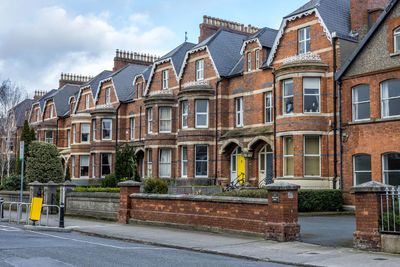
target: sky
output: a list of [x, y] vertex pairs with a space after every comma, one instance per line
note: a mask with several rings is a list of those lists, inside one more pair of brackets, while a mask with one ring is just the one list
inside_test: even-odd
[[199, 32], [199, 25], [206, 15], [257, 27], [268, 27], [278, 29], [283, 17], [307, 2], [307, 0], [206, 0], [199, 1], [186, 0], [116, 0], [110, 1], [95, 0], [0, 0], [0, 80], [10, 79], [23, 88], [32, 96], [35, 90], [48, 91], [57, 87], [61, 72], [94, 76], [104, 70], [111, 70], [116, 49], [153, 54], [161, 56], [182, 43], [187, 31], [188, 41], [197, 43]]

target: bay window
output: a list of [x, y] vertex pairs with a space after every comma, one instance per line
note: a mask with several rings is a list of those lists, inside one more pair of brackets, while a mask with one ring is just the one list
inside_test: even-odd
[[187, 146], [182, 146], [181, 149], [181, 176], [183, 177], [187, 177], [188, 161], [188, 155]]
[[288, 177], [294, 176], [294, 160], [293, 155], [294, 157], [293, 142], [293, 137], [284, 137], [283, 140], [283, 149], [284, 153], [283, 158], [283, 170], [284, 168], [283, 176]]
[[258, 69], [260, 65], [260, 61], [259, 63], [260, 59], [260, 50], [256, 50], [256, 59], [255, 57], [256, 63], [256, 69]]
[[159, 150], [159, 177], [168, 178], [172, 177], [171, 176], [171, 149], [166, 149], [164, 148]]
[[208, 173], [208, 146], [206, 145], [196, 145], [195, 148], [195, 177], [207, 177]]
[[188, 101], [183, 101], [181, 102], [182, 112], [182, 128], [187, 128], [188, 126]]
[[159, 110], [159, 132], [162, 133], [170, 133], [171, 131], [171, 107], [160, 107]]
[[304, 139], [304, 176], [320, 176], [320, 138], [319, 136], [305, 136]]
[[289, 114], [293, 113], [293, 102], [294, 98], [293, 89], [293, 81], [294, 80], [291, 79], [283, 81], [283, 113], [285, 114]]
[[363, 84], [364, 85], [359, 85], [352, 88], [352, 111], [353, 121], [366, 120], [370, 118], [370, 98], [369, 85]]
[[272, 122], [273, 118], [272, 120], [272, 92], [268, 92], [266, 93], [265, 94], [265, 123]]
[[111, 140], [112, 138], [112, 119], [102, 119], [102, 140]]
[[92, 120], [92, 124], [93, 138], [92, 136], [93, 140], [96, 140], [96, 120], [94, 120], [96, 119]]
[[320, 111], [320, 78], [303, 78], [303, 92], [304, 96], [303, 105], [303, 111], [306, 113], [319, 113]]
[[45, 131], [45, 142], [48, 143], [53, 144], [53, 131]]
[[111, 173], [111, 166], [112, 154], [106, 153], [102, 154], [101, 155], [101, 176], [102, 178]]
[[88, 124], [84, 123], [86, 124], [81, 124], [81, 142], [89, 142], [90, 138], [89, 139], [90, 131], [90, 124]]
[[251, 71], [251, 52], [248, 52], [247, 55], [247, 71]]
[[153, 112], [152, 108], [148, 108], [147, 111], [147, 131], [148, 133], [152, 133], [153, 127]]
[[147, 177], [152, 177], [152, 149], [147, 149]]
[[80, 156], [80, 177], [89, 177], [89, 156]]
[[208, 126], [208, 100], [196, 100], [195, 103], [195, 108], [196, 112], [195, 117], [195, 122], [196, 128], [207, 128]]

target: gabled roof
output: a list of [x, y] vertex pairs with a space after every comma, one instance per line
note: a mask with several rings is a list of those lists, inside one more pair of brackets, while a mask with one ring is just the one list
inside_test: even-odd
[[167, 61], [167, 60], [171, 60], [174, 68], [175, 73], [177, 74], [181, 67], [183, 63], [184, 58], [187, 51], [191, 49], [196, 45], [194, 44], [189, 42], [185, 42], [183, 43], [172, 50], [155, 62], [155, 65], [157, 65]]
[[[44, 108], [46, 101], [57, 93], [57, 89], [53, 89], [39, 99], [37, 102], [38, 104], [39, 102], [40, 109], [43, 116]], [[36, 104], [35, 102], [34, 104]]]
[[[117, 96], [118, 101], [123, 102], [130, 100], [134, 98], [135, 91], [133, 85], [133, 81], [135, 76], [143, 72], [148, 66], [132, 64], [128, 64], [128, 65], [113, 73], [104, 79], [100, 81], [99, 85], [99, 89], [102, 83], [108, 81], [112, 81], [115, 92]], [[96, 103], [99, 94], [99, 90], [97, 90], [96, 99]]]
[[243, 54], [246, 45], [251, 42], [257, 41], [258, 43], [261, 47], [265, 47], [272, 48], [273, 44], [278, 33], [278, 30], [273, 29], [266, 27], [265, 27], [250, 35], [244, 39], [242, 47], [240, 53]]
[[100, 81], [109, 76], [112, 74], [112, 71], [109, 71], [105, 70], [100, 73], [87, 82], [81, 86], [82, 90], [84, 88], [90, 87], [90, 89], [92, 92], [92, 96], [94, 99], [94, 97], [97, 93], [97, 89], [98, 91]]
[[23, 127], [25, 119], [25, 111], [29, 111], [31, 109], [32, 103], [35, 101], [32, 99], [25, 99], [14, 107], [12, 110], [14, 113], [15, 123], [16, 127]]
[[182, 78], [183, 72], [184, 67], [189, 54], [205, 49], [209, 52], [212, 61], [219, 77], [229, 76], [232, 69], [237, 63], [241, 56], [239, 52], [243, 41], [248, 35], [223, 29], [219, 29], [218, 31], [195, 46], [191, 50], [187, 51], [186, 55], [179, 74], [179, 78]]
[[153, 65], [151, 65], [147, 67], [140, 73], [139, 73], [134, 77], [132, 85], [133, 83], [133, 86], [136, 82], [136, 80], [138, 77], [142, 77], [144, 81], [148, 81], [150, 76], [151, 71], [153, 67]]
[[244, 56], [242, 55], [241, 57], [235, 65], [230, 72], [228, 76], [230, 77], [238, 75], [243, 73], [244, 71]]
[[359, 41], [358, 40], [357, 36], [353, 35], [351, 31], [350, 10], [350, 0], [312, 0], [307, 3], [283, 18], [281, 25], [269, 56], [267, 60], [262, 67], [268, 67], [272, 62], [279, 44], [281, 38], [284, 33], [285, 28], [288, 22], [314, 13], [318, 18], [321, 25], [324, 29], [327, 38], [332, 41], [333, 34], [334, 35], [339, 38], [355, 42]]
[[57, 117], [64, 117], [68, 115], [70, 111], [70, 107], [68, 99], [72, 96], [77, 96], [75, 95], [79, 92], [80, 86], [78, 85], [71, 84], [67, 84], [60, 88], [57, 92], [53, 97], [53, 99], [55, 106], [56, 113]]
[[384, 22], [391, 11], [399, 2], [399, 0], [391, 0], [387, 5], [385, 9], [375, 23], [353, 53], [345, 63], [341, 69], [336, 73], [335, 78], [337, 80], [341, 78], [346, 72], [353, 62], [358, 56], [368, 43], [373, 37], [374, 35], [378, 30], [381, 24]]

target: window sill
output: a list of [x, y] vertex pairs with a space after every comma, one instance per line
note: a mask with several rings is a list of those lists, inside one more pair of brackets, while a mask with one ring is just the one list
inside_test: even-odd
[[394, 116], [396, 117], [385, 118], [369, 120], [355, 121], [349, 122], [348, 125], [360, 125], [364, 124], [379, 123], [395, 121], [399, 121], [400, 120], [400, 116]]
[[391, 57], [400, 56], [400, 51], [396, 51], [398, 52], [391, 53], [390, 56]]

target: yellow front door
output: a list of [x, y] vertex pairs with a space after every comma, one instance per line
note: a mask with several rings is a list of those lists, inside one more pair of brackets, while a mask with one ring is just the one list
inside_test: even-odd
[[244, 183], [245, 179], [245, 159], [242, 155], [238, 155], [237, 158], [237, 173], [238, 177], [239, 177], [243, 179], [240, 183]]

